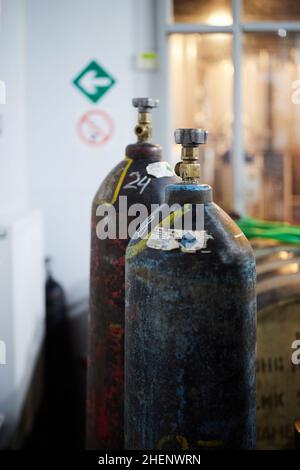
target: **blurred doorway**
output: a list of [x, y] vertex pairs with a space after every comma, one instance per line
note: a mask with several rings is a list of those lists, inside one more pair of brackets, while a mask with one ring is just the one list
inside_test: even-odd
[[[214, 186], [216, 201], [226, 209], [259, 218], [288, 221], [300, 224], [300, 169], [297, 163], [300, 155], [300, 134], [298, 127], [300, 108], [297, 98], [300, 94], [300, 57], [300, 3], [293, 0], [267, 0], [263, 2], [256, 0], [164, 0], [164, 25], [167, 53], [164, 58], [168, 63], [170, 90], [170, 127], [203, 127], [209, 130], [209, 141], [201, 156], [203, 167], [203, 180]], [[177, 152], [173, 146], [172, 155]]]

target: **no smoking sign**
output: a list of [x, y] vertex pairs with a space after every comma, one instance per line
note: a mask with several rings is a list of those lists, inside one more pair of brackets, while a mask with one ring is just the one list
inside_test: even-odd
[[111, 118], [106, 112], [99, 110], [92, 110], [85, 113], [80, 119], [78, 123], [77, 128], [79, 136], [83, 141], [89, 145], [94, 147], [102, 145], [111, 139], [113, 133], [114, 127], [113, 122]]

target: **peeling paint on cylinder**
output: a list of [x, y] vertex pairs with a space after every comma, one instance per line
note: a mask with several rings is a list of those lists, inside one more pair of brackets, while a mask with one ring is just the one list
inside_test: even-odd
[[206, 250], [185, 253], [179, 249], [164, 251], [151, 248], [137, 239], [130, 242], [126, 254], [126, 276], [125, 393], [125, 448], [130, 449], [188, 449], [192, 450], [225, 448], [252, 449], [255, 445], [255, 360], [256, 326], [255, 263], [250, 244], [240, 230], [225, 212], [212, 202], [211, 188], [206, 185], [188, 185], [180, 184], [167, 187], [167, 203], [204, 203], [204, 229], [212, 237], [208, 240]]

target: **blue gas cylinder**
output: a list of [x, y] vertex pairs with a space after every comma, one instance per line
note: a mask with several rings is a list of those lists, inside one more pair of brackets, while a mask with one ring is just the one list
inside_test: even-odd
[[181, 183], [169, 185], [166, 189], [166, 204], [150, 217], [129, 243], [126, 254], [125, 373], [125, 449], [179, 449], [188, 450], [211, 449], [251, 449], [255, 447], [256, 408], [255, 391], [256, 303], [255, 284], [256, 280], [254, 256], [250, 244], [239, 228], [227, 214], [213, 202], [211, 186], [200, 184], [199, 145], [206, 142], [207, 132], [199, 129], [180, 129], [175, 132], [176, 143], [182, 143], [182, 161], [177, 164], [175, 170], [182, 179]]

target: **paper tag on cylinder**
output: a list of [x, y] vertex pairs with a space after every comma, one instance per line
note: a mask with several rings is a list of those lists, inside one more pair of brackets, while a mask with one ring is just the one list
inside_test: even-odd
[[162, 162], [156, 162], [149, 164], [146, 168], [148, 174], [157, 178], [174, 176], [175, 174], [169, 163], [165, 161], [160, 161]]

